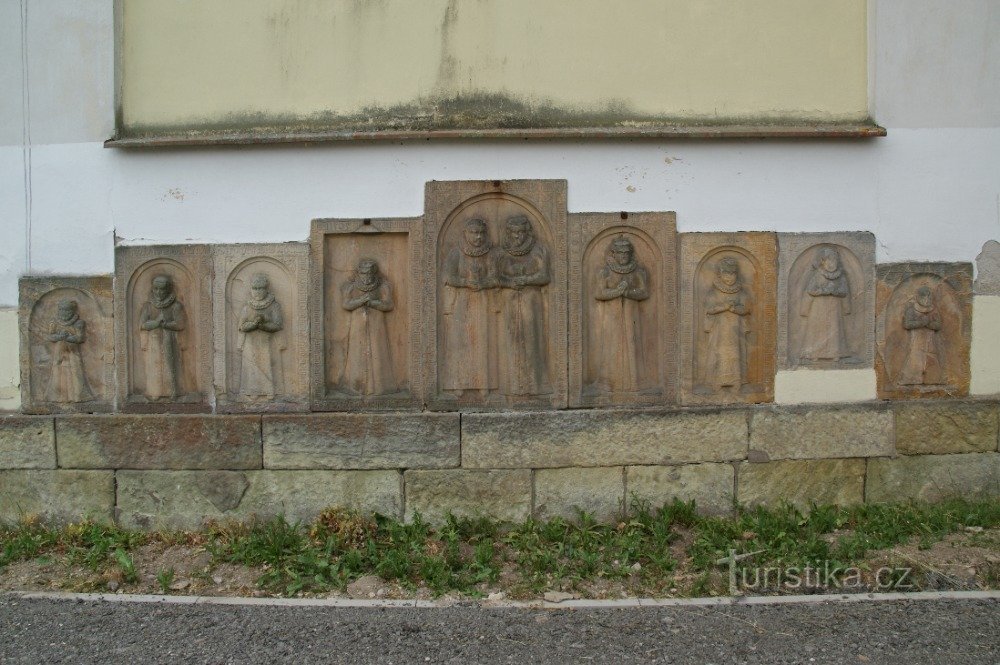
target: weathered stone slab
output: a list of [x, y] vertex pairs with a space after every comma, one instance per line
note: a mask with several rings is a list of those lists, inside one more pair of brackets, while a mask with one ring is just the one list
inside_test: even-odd
[[413, 468], [447, 468], [459, 466], [461, 459], [459, 414], [314, 414], [306, 416], [265, 416], [263, 422], [264, 468], [362, 469]]
[[228, 471], [117, 471], [118, 497], [118, 519], [123, 526], [150, 530], [159, 528], [192, 529], [200, 527], [206, 520], [245, 519], [253, 515], [265, 518], [281, 515], [291, 522], [311, 520], [326, 507], [339, 506], [366, 512], [376, 512], [397, 518], [402, 514], [401, 476], [397, 471]]
[[204, 416], [188, 415], [158, 416], [133, 416], [119, 415], [107, 417], [93, 416], [61, 417], [56, 420], [56, 435], [59, 463], [62, 468], [160, 469], [260, 469], [262, 464], [259, 416]]
[[110, 471], [24, 470], [2, 470], [0, 474], [0, 522], [14, 522], [25, 517], [35, 516], [54, 523], [67, 523], [89, 518], [106, 522], [112, 519], [115, 502], [114, 474]]
[[424, 280], [423, 358], [428, 406], [435, 410], [461, 410], [469, 408], [558, 408], [566, 406], [567, 181], [563, 180], [501, 180], [493, 181], [436, 181], [426, 183], [423, 223], [424, 275], [436, 277]]
[[213, 299], [214, 303], [214, 329], [213, 333], [216, 407], [219, 412], [281, 411], [303, 411], [309, 408], [309, 320], [308, 309], [309, 279], [309, 246], [305, 243], [283, 243], [279, 244], [252, 244], [212, 245], [215, 275]]
[[681, 233], [680, 292], [681, 402], [688, 404], [755, 403], [772, 401], [774, 392], [777, 271], [776, 238], [774, 233], [752, 232], [748, 233]]
[[968, 395], [970, 379], [969, 363], [972, 313], [972, 266], [968, 263], [898, 263], [877, 266], [876, 325], [876, 363], [879, 397], [885, 399], [919, 398]]
[[632, 466], [626, 468], [626, 482], [629, 502], [638, 501], [645, 502], [654, 510], [676, 499], [687, 501], [694, 500], [697, 510], [703, 514], [727, 514], [732, 512], [734, 503], [735, 475], [734, 467], [730, 464], [705, 463], [677, 466]]
[[56, 460], [55, 437], [53, 419], [44, 417], [0, 416], [0, 469], [56, 469]]
[[895, 407], [896, 450], [901, 455], [912, 455], [987, 452], [996, 452], [998, 448], [998, 408], [996, 403], [980, 402], [955, 402], [943, 401], [938, 403], [900, 404]]
[[672, 212], [622, 213], [578, 213], [569, 215], [569, 402], [571, 406], [618, 406], [668, 404], [675, 400], [677, 372], [676, 340], [676, 214]]
[[19, 282], [20, 364], [22, 409], [27, 413], [89, 412], [105, 412], [111, 410], [114, 397], [114, 344], [111, 275], [103, 276], [52, 276], [24, 277]]
[[936, 501], [948, 498], [959, 497], [969, 499], [980, 499], [1000, 496], [1000, 453], [984, 453], [980, 454], [935, 455], [906, 456], [892, 459], [878, 459], [869, 461], [866, 489], [866, 501], [875, 503], [911, 500]]
[[821, 369], [848, 369], [873, 366], [874, 358], [875, 264], [876, 256], [874, 235], [866, 232], [838, 233], [778, 233], [779, 257], [778, 290], [778, 368], [785, 369], [805, 366]]
[[976, 276], [974, 284], [974, 295], [1000, 296], [1000, 241], [990, 240], [984, 244], [980, 253], [976, 258]]
[[209, 410], [208, 395], [212, 385], [212, 276], [211, 251], [209, 245], [162, 245], [158, 246], [120, 246], [115, 249], [115, 287], [114, 296], [115, 354], [117, 361], [118, 408], [123, 411], [142, 413], [183, 412], [204, 412]]
[[865, 459], [837, 459], [833, 460], [792, 460], [763, 463], [742, 463], [737, 468], [737, 500], [743, 505], [776, 505], [782, 501], [786, 501], [802, 509], [807, 509], [811, 503], [845, 505], [861, 503], [864, 497]]
[[747, 419], [745, 411], [736, 409], [689, 412], [611, 411], [583, 411], [548, 413], [498, 414], [462, 414], [462, 446], [463, 466], [475, 468], [536, 468], [672, 464], [692, 462], [737, 460], [745, 458], [747, 450]]
[[316, 219], [312, 221], [310, 240], [312, 258], [310, 288], [311, 343], [310, 378], [313, 409], [327, 411], [392, 410], [421, 407], [422, 402], [421, 355], [421, 287], [430, 278], [424, 275], [421, 260], [421, 218], [394, 218], [390, 219]]
[[541, 519], [560, 517], [576, 521], [580, 509], [602, 522], [609, 522], [623, 515], [625, 495], [623, 467], [604, 468], [580, 468], [544, 469], [534, 472], [535, 517]]
[[827, 407], [771, 408], [755, 410], [751, 415], [750, 428], [750, 451], [761, 459], [779, 460], [784, 459], [811, 459], [889, 456], [893, 454], [893, 414], [887, 407]]
[[406, 503], [405, 508], [407, 519], [418, 513], [426, 520], [433, 523], [441, 523], [449, 513], [462, 517], [489, 516], [500, 520], [521, 521], [530, 516], [532, 501], [532, 482], [530, 470], [476, 470], [456, 469], [452, 470], [423, 470], [405, 471], [404, 478]]

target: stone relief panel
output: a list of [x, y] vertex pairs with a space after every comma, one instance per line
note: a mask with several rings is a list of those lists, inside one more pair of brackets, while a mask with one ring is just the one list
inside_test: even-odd
[[868, 232], [841, 233], [778, 234], [779, 253], [778, 310], [778, 368], [783, 369], [802, 367], [822, 369], [844, 369], [872, 367], [874, 360], [874, 313], [875, 237]]
[[984, 244], [980, 253], [976, 258], [976, 275], [974, 285], [974, 295], [1000, 296], [1000, 242], [993, 240], [988, 240]]
[[775, 345], [776, 239], [773, 233], [699, 233], [681, 234], [681, 314], [682, 402], [690, 404], [756, 403], [773, 400]]
[[116, 248], [115, 305], [115, 343], [118, 371], [119, 408], [124, 411], [156, 413], [163, 412], [199, 412], [209, 410], [208, 395], [212, 381], [211, 248], [206, 245], [173, 245], [169, 246], [128, 246]]
[[214, 299], [215, 390], [217, 409], [224, 412], [259, 411], [299, 411], [308, 409], [309, 340], [308, 296], [309, 246], [304, 243], [220, 245], [213, 247], [215, 268]]
[[562, 407], [566, 402], [566, 181], [463, 181], [426, 183], [424, 243], [426, 273], [437, 277], [424, 293], [425, 330], [424, 361], [427, 374], [427, 397], [430, 408], [445, 410], [472, 408]]
[[877, 266], [876, 323], [876, 368], [879, 398], [912, 398], [968, 395], [969, 386], [969, 352], [971, 336], [972, 294], [972, 265], [968, 263], [900, 263]]
[[394, 409], [420, 406], [419, 336], [420, 244], [418, 234], [419, 218], [404, 219], [344, 220], [313, 220], [311, 243], [312, 247], [312, 406], [318, 410]]
[[22, 410], [27, 413], [106, 412], [112, 409], [114, 397], [114, 354], [112, 298], [112, 280], [110, 276], [86, 277], [46, 277], [23, 277], [19, 283], [20, 359]]
[[571, 406], [653, 405], [671, 403], [676, 397], [676, 225], [674, 213], [570, 213], [569, 340], [569, 402]]

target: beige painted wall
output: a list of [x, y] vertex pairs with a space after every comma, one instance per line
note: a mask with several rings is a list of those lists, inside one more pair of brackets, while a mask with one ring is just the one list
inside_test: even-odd
[[16, 410], [20, 408], [19, 344], [18, 313], [16, 309], [0, 309], [0, 410]]
[[524, 109], [538, 123], [553, 124], [568, 116], [584, 114], [590, 123], [618, 124], [637, 119], [684, 119], [698, 122], [743, 119], [854, 121], [867, 118], [866, 0], [570, 0], [120, 0], [123, 14], [121, 39], [123, 120], [126, 129], [262, 125], [297, 121], [330, 122], [346, 115], [380, 124], [400, 115], [442, 111], [441, 100], [460, 100], [444, 112], [453, 119], [469, 107], [482, 109], [485, 95], [497, 107]]

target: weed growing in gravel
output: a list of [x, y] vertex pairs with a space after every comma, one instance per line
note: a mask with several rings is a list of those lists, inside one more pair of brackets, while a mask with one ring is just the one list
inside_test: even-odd
[[[574, 590], [590, 595], [612, 587], [638, 594], [705, 594], [725, 591], [724, 570], [717, 562], [736, 552], [739, 571], [766, 566], [864, 566], [867, 554], [912, 541], [925, 548], [957, 531], [987, 529], [975, 546], [1000, 551], [994, 530], [1000, 527], [1000, 499], [974, 502], [956, 499], [935, 504], [911, 503], [848, 507], [814, 506], [806, 513], [788, 504], [772, 507], [736, 508], [732, 517], [699, 516], [693, 502], [674, 501], [656, 509], [638, 501], [614, 524], [601, 523], [584, 512], [571, 519], [529, 520], [515, 525], [487, 519], [448, 517], [444, 523], [433, 527], [416, 514], [409, 522], [332, 507], [307, 524], [291, 523], [281, 518], [211, 523], [198, 532], [143, 533], [88, 521], [55, 530], [32, 520], [0, 529], [0, 573], [7, 564], [45, 556], [86, 568], [127, 585], [141, 584], [135, 553], [140, 546], [157, 543], [205, 550], [211, 557], [211, 569], [224, 563], [263, 571], [257, 583], [264, 591], [288, 595], [342, 590], [359, 578], [370, 574], [411, 591], [424, 587], [436, 595], [455, 592], [476, 597], [499, 587], [512, 596], [531, 596], [550, 589]], [[146, 573], [149, 582], [168, 594], [176, 579], [171, 568]], [[995, 586], [1000, 572], [997, 566], [982, 571], [981, 579]]]

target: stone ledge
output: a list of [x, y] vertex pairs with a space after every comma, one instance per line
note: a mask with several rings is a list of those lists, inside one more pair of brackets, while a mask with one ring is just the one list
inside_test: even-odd
[[526, 469], [518, 470], [476, 470], [454, 469], [450, 470], [423, 470], [405, 471], [404, 476], [405, 510], [408, 519], [418, 512], [424, 520], [433, 523], [443, 522], [448, 513], [463, 517], [489, 516], [504, 520], [521, 521], [530, 516], [532, 507], [532, 472]]
[[679, 466], [631, 466], [626, 468], [626, 483], [630, 507], [633, 500], [648, 502], [651, 509], [656, 509], [676, 499], [687, 501], [694, 500], [698, 512], [704, 514], [729, 514], [733, 511], [735, 470], [732, 464], [718, 463], [704, 463]]
[[865, 501], [875, 503], [911, 500], [934, 501], [956, 497], [975, 499], [1000, 496], [1000, 453], [982, 453], [976, 454], [926, 455], [901, 457], [894, 459], [869, 459]]
[[545, 468], [674, 464], [709, 461], [726, 461], [744, 459], [747, 453], [747, 408], [730, 409], [658, 411], [575, 411], [491, 414], [479, 413], [464, 414], [462, 421], [462, 466], [469, 468]]
[[36, 516], [53, 523], [66, 523], [91, 518], [101, 521], [109, 521], [113, 518], [115, 502], [115, 490], [114, 473], [110, 471], [24, 470], [0, 470], [0, 522], [14, 522], [27, 516]]
[[585, 468], [542, 469], [534, 472], [534, 516], [540, 519], [550, 519], [554, 517], [562, 517], [575, 522], [578, 517], [578, 510], [583, 510], [600, 521], [609, 522], [622, 515], [625, 507], [625, 489], [623, 467], [593, 467]]
[[973, 401], [943, 401], [932, 403], [895, 405], [896, 451], [904, 455], [944, 454], [957, 453], [994, 452], [998, 450], [998, 408], [996, 403]]
[[57, 465], [56, 455], [54, 421], [52, 417], [13, 416], [0, 416], [0, 469], [55, 469]]
[[885, 406], [813, 407], [770, 407], [753, 410], [750, 424], [750, 456], [759, 459], [779, 460], [784, 459], [822, 459], [889, 456], [894, 454], [893, 439], [893, 413]]
[[308, 469], [330, 469], [451, 468], [460, 466], [460, 414], [369, 414], [331, 413], [309, 415], [267, 416], [263, 417], [263, 451], [265, 468]]
[[827, 460], [787, 460], [759, 464], [742, 463], [737, 466], [737, 500], [744, 505], [775, 505], [785, 500], [803, 510], [808, 509], [811, 503], [847, 505], [862, 503], [864, 498], [865, 476], [865, 459], [831, 459]]
[[138, 415], [116, 415], [112, 416], [71, 416], [56, 418], [56, 440], [60, 468], [166, 470], [197, 469], [258, 469], [262, 467], [260, 416]]
[[264, 517], [282, 515], [290, 521], [308, 521], [328, 506], [342, 506], [366, 512], [377, 512], [397, 518], [401, 516], [402, 503], [400, 475], [398, 471], [263, 471], [120, 471], [116, 473], [118, 492], [117, 514], [119, 523], [125, 527], [144, 529], [197, 529], [208, 519], [245, 519], [253, 515]]

